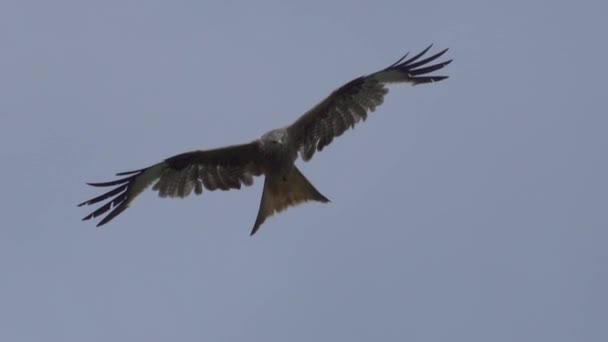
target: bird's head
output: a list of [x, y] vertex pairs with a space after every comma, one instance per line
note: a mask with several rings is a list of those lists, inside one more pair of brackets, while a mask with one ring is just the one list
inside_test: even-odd
[[281, 146], [285, 146], [287, 143], [287, 134], [286, 130], [282, 129], [275, 129], [262, 135], [261, 139], [264, 144], [270, 146], [274, 146], [278, 147]]

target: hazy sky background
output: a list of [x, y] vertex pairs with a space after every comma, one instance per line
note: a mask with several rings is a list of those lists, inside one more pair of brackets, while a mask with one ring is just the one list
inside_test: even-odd
[[[3, 0], [0, 4], [0, 155], [2, 170], [0, 249], [0, 341], [608, 341], [608, 157], [606, 1], [241, 1], [41, 1]], [[341, 84], [390, 64], [407, 51], [417, 52], [433, 42], [435, 51], [449, 46], [449, 81], [420, 87], [393, 86], [383, 106], [308, 163], [297, 162], [304, 173], [333, 203], [303, 205], [268, 220], [254, 238], [248, 236], [258, 210], [262, 181], [240, 191], [207, 194], [182, 200], [162, 200], [147, 192], [130, 209], [103, 229], [79, 220], [91, 211], [75, 205], [100, 193], [83, 183], [113, 179], [113, 173], [144, 167], [182, 151], [250, 141], [270, 129], [288, 124]]]

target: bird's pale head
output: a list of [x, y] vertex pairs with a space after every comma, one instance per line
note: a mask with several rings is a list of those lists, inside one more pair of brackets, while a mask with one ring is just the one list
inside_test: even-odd
[[285, 129], [275, 129], [262, 135], [261, 139], [264, 144], [266, 145], [275, 146], [283, 146], [287, 144], [287, 137], [288, 139], [287, 133]]

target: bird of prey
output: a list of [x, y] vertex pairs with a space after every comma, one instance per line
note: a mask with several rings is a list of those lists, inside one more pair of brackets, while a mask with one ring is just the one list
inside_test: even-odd
[[199, 150], [178, 154], [146, 168], [116, 174], [124, 177], [113, 181], [87, 184], [96, 187], [116, 187], [101, 195], [78, 205], [91, 205], [109, 199], [109, 201], [82, 220], [88, 220], [109, 212], [96, 226], [104, 225], [128, 208], [134, 199], [153, 183], [152, 190], [157, 191], [160, 197], [185, 197], [193, 192], [199, 196], [205, 189], [209, 191], [239, 189], [242, 185], [251, 186], [254, 177], [264, 175], [264, 185], [258, 213], [250, 235], [255, 234], [266, 219], [273, 214], [308, 201], [329, 202], [304, 176], [294, 164], [298, 157], [308, 162], [317, 151], [321, 151], [337, 137], [363, 120], [381, 104], [388, 91], [385, 85], [393, 83], [423, 84], [444, 80], [449, 76], [435, 76], [430, 74], [448, 65], [452, 60], [432, 64], [448, 50], [446, 49], [427, 57], [423, 57], [430, 49], [432, 45], [407, 60], [407, 54], [388, 67], [368, 75], [359, 77], [341, 86], [289, 126], [269, 131], [256, 140], [248, 143], [207, 150]]

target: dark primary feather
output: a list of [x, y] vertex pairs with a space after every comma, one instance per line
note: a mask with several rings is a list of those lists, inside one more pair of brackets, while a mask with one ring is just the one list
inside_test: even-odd
[[145, 169], [136, 171], [119, 173], [117, 175], [132, 174], [134, 175], [113, 181], [100, 183], [86, 183], [89, 185], [97, 187], [108, 187], [120, 185], [114, 189], [94, 198], [79, 204], [78, 206], [91, 205], [105, 200], [113, 196], [114, 198], [90, 214], [83, 218], [84, 221], [101, 215], [113, 208], [115, 208], [110, 213], [99, 222], [97, 226], [100, 226], [110, 221], [128, 207], [128, 203], [127, 199], [129, 188], [134, 180], [145, 171]]
[[418, 59], [424, 55], [433, 46], [431, 45], [415, 56], [407, 60], [403, 61], [408, 55], [407, 54], [390, 66], [377, 73], [372, 75], [373, 76], [383, 72], [394, 71], [398, 71], [402, 73], [403, 79], [394, 82], [410, 82], [414, 84], [419, 84], [440, 81], [449, 78], [446, 76], [424, 76], [420, 77], [420, 75], [425, 75], [441, 69], [451, 63], [452, 60], [450, 60], [421, 68], [418, 67], [424, 66], [440, 57], [449, 50], [445, 49], [425, 59], [418, 61]]
[[367, 118], [368, 112], [372, 112], [383, 103], [384, 97], [388, 91], [385, 87], [385, 83], [406, 82], [414, 85], [445, 80], [448, 76], [429, 76], [428, 74], [438, 70], [449, 64], [452, 60], [430, 65], [429, 64], [443, 55], [447, 49], [441, 51], [429, 57], [419, 60], [423, 56], [430, 50], [431, 45], [418, 54], [406, 60], [407, 54], [387, 68], [367, 76], [357, 78], [340, 87], [313, 108], [303, 115], [288, 128], [291, 139], [300, 153], [301, 158], [306, 161], [310, 160], [316, 151], [320, 151], [350, 128], [354, 128], [355, 124]]
[[263, 156], [257, 142], [232, 146], [205, 151], [196, 151], [184, 153], [168, 158], [163, 162], [144, 169], [116, 174], [129, 176], [113, 181], [98, 183], [87, 183], [96, 187], [117, 187], [101, 195], [79, 204], [79, 206], [95, 204], [110, 198], [111, 200], [82, 219], [86, 220], [97, 217], [109, 211], [111, 212], [101, 220], [97, 226], [103, 225], [111, 220], [127, 208], [132, 200], [150, 185], [155, 182], [153, 190], [158, 191], [160, 197], [186, 197], [193, 191], [199, 196], [205, 188], [211, 191], [218, 189], [224, 190], [235, 189], [240, 189], [242, 184], [252, 185], [254, 176], [262, 175], [262, 166]]

